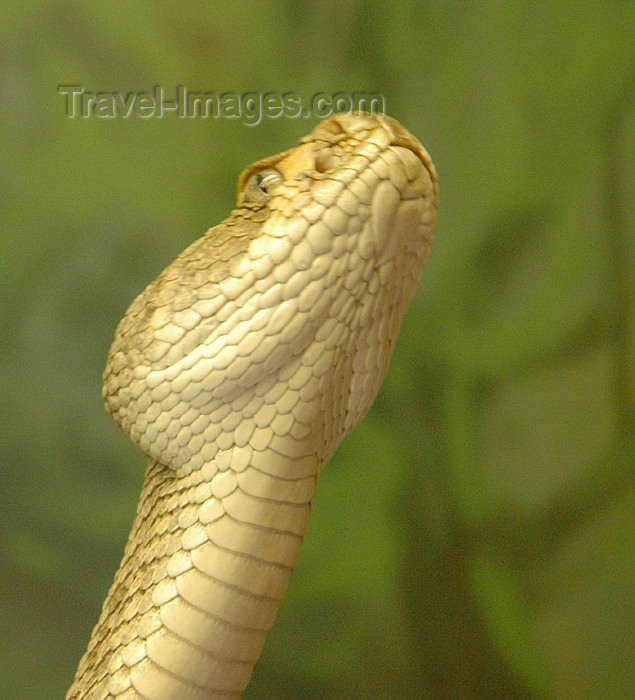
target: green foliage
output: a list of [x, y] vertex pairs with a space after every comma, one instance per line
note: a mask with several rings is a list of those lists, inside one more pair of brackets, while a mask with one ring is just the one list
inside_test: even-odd
[[307, 100], [316, 92], [383, 92], [388, 110], [429, 147], [439, 172], [441, 205], [434, 250], [377, 404], [323, 472], [301, 559], [246, 698], [556, 698], [582, 700], [629, 698], [633, 693], [635, 498], [633, 487], [634, 286], [634, 10], [630, 3], [487, 3], [253, 2], [239, 4], [36, 2], [29, 0], [0, 9], [0, 114], [4, 150], [0, 170], [0, 420], [1, 685], [3, 697], [36, 700], [64, 695], [119, 560], [136, 502], [146, 460], [108, 420], [100, 403], [101, 372], [116, 323], [133, 297], [187, 244], [231, 210], [236, 177], [245, 164], [293, 145], [317, 120], [277, 118], [250, 127], [237, 120], [67, 118], [57, 85], [80, 85], [90, 91], [152, 91], [155, 85], [219, 92], [296, 92]]

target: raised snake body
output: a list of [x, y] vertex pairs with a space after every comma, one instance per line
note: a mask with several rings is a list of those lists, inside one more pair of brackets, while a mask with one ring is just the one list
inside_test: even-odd
[[385, 374], [404, 312], [414, 294], [429, 248], [436, 212], [437, 193], [435, 169], [421, 144], [397, 122], [385, 116], [354, 115], [327, 118], [293, 149], [250, 165], [239, 178], [237, 210], [190, 246], [137, 297], [118, 326], [105, 371], [103, 392], [108, 412], [150, 458], [145, 482], [125, 553], [66, 699], [195, 700], [239, 698], [248, 682], [296, 563], [320, 471], [343, 437], [370, 407]]

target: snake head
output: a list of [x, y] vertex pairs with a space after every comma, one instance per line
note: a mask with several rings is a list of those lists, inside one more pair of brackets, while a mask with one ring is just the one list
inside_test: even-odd
[[[369, 409], [385, 373], [403, 316], [415, 292], [429, 250], [437, 207], [436, 173], [429, 156], [415, 137], [389, 116], [338, 115], [321, 122], [296, 148], [251, 164], [238, 179], [237, 207], [228, 218], [192, 244], [135, 299], [118, 327], [105, 370], [103, 395], [110, 415], [150, 457], [179, 471], [198, 469], [220, 451], [243, 445], [270, 426], [271, 439], [296, 456], [313, 449], [322, 461], [330, 455], [344, 435]], [[283, 440], [293, 434], [295, 448]]]

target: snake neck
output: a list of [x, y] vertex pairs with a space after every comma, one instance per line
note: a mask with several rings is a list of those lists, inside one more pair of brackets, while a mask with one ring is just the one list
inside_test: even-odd
[[268, 425], [256, 426], [246, 444], [237, 444], [240, 425], [222, 436], [231, 435], [233, 439], [200, 469], [181, 475], [150, 459], [140, 501], [122, 563], [104, 604], [100, 618], [67, 699], [92, 699], [114, 697], [129, 700], [176, 700], [180, 698], [239, 698], [246, 687], [293, 571], [309, 516], [321, 460], [318, 456], [322, 436], [302, 421], [285, 419], [285, 414], [275, 411]]
[[211, 421], [222, 428], [213, 443], [204, 442], [195, 454], [205, 453], [205, 461], [195, 470], [189, 464], [173, 469], [151, 458], [135, 519], [122, 561], [68, 698], [73, 700], [118, 697], [128, 700], [177, 700], [183, 698], [238, 698], [246, 687], [295, 566], [310, 513], [320, 467], [336, 445], [337, 435], [324, 427], [332, 424], [323, 413], [332, 405], [333, 370], [323, 373], [303, 356], [290, 362], [274, 381], [266, 381], [235, 400], [242, 404], [219, 408]]

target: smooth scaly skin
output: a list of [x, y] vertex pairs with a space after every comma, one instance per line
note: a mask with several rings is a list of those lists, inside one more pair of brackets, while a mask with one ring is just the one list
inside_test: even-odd
[[323, 121], [296, 148], [250, 166], [239, 178], [237, 210], [188, 248], [133, 302], [117, 329], [104, 376], [104, 396], [109, 413], [150, 458], [140, 502], [123, 559], [67, 698], [135, 700], [203, 700], [240, 697], [248, 682], [289, 581], [308, 520], [319, 471], [344, 436], [369, 408], [385, 374], [404, 312], [414, 294], [428, 252], [436, 211], [437, 193], [434, 166], [418, 141], [390, 117], [337, 116]]

